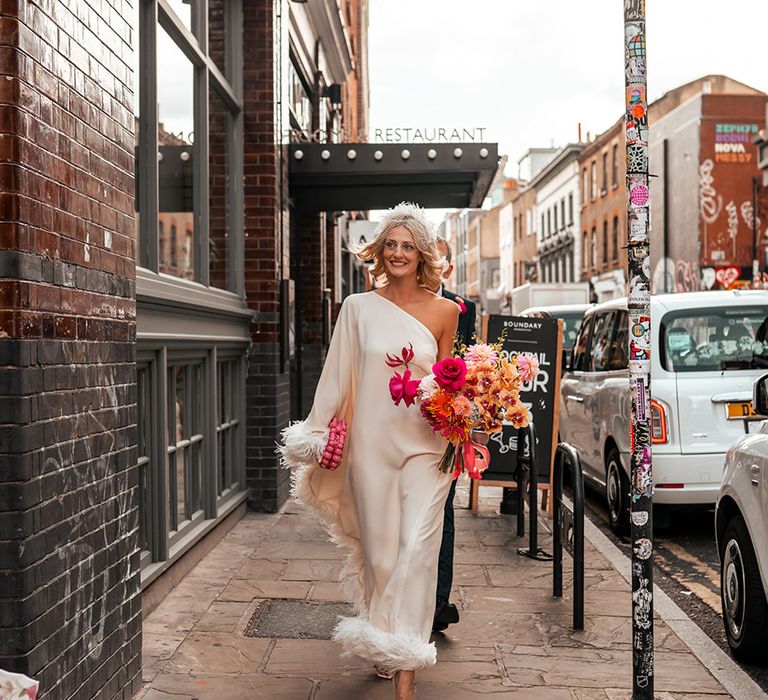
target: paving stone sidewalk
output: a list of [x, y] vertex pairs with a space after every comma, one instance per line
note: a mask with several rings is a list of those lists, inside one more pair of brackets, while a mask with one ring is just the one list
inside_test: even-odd
[[[391, 683], [375, 678], [369, 665], [357, 659], [340, 657], [338, 644], [324, 639], [255, 638], [243, 635], [255, 611], [264, 609], [265, 601], [310, 601], [319, 606], [345, 601], [338, 583], [344, 553], [331, 544], [309, 511], [291, 504], [278, 515], [248, 514], [168, 596], [144, 622], [144, 685], [139, 700], [375, 700], [395, 697]], [[552, 565], [518, 556], [517, 548], [527, 544], [514, 536], [514, 520], [496, 513], [502, 491], [490, 488], [482, 489], [480, 516], [475, 518], [459, 504], [466, 503], [466, 484], [457, 497], [457, 538], [453, 600], [461, 609], [461, 623], [434, 637], [438, 648], [438, 666], [417, 674], [418, 700], [455, 700], [485, 696], [537, 700], [588, 700], [629, 698], [631, 686], [631, 630], [629, 585], [588, 542], [586, 548], [585, 631], [571, 630], [570, 561], [566, 555], [565, 574], [566, 594], [563, 599], [551, 598]], [[731, 697], [663, 621], [655, 620], [656, 697], [665, 700], [715, 699]], [[539, 544], [551, 552], [551, 541], [542, 528]]]

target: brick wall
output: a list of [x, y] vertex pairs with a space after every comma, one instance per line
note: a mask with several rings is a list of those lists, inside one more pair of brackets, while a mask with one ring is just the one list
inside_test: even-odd
[[[626, 242], [626, 197], [624, 137], [622, 129], [623, 119], [616, 124], [583, 150], [579, 158], [580, 179], [583, 187], [583, 174], [585, 167], [589, 179], [591, 166], [595, 163], [597, 170], [597, 191], [591, 194], [582, 192], [581, 200], [580, 227], [575, 244], [581, 248], [581, 270], [575, 270], [577, 278], [581, 275], [581, 280], [589, 280], [593, 275], [626, 268], [626, 256], [622, 248]], [[613, 183], [612, 163], [614, 146], [618, 146], [617, 183]], [[614, 255], [613, 233], [614, 219], [618, 219], [618, 249]], [[607, 186], [603, 191], [603, 154], [607, 154], [608, 173], [605, 179]], [[593, 231], [596, 238], [595, 265], [592, 264], [592, 241]], [[607, 259], [603, 258], [607, 237]]]
[[[246, 389], [246, 464], [247, 484], [252, 490], [250, 506], [260, 510], [275, 511], [288, 498], [288, 472], [280, 468], [274, 450], [278, 433], [288, 422], [290, 415], [290, 376], [280, 363], [280, 279], [288, 277], [287, 165], [284, 150], [279, 144], [284, 124], [281, 102], [278, 98], [280, 68], [277, 62], [287, 57], [286, 28], [281, 23], [272, 0], [250, 0], [244, 3], [244, 46], [243, 75], [244, 97], [244, 164], [245, 230], [244, 253], [245, 287], [248, 306], [257, 313], [251, 328], [252, 340]], [[281, 16], [287, 19], [287, 2], [277, 2]]]
[[0, 667], [38, 677], [44, 699], [129, 697], [139, 689], [141, 645], [135, 451], [133, 128], [128, 20], [109, 2], [100, 3], [4, 0], [0, 28], [0, 369], [6, 379], [0, 390], [0, 581]]

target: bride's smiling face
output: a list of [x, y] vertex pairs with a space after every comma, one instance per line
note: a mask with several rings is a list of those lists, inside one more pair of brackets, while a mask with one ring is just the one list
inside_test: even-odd
[[389, 231], [384, 241], [383, 256], [386, 273], [389, 278], [403, 278], [417, 273], [418, 265], [422, 258], [421, 254], [414, 241], [412, 234], [404, 227], [396, 227]]

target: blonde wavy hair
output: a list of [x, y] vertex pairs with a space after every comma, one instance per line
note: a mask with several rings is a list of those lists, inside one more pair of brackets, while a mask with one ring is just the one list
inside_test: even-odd
[[411, 233], [416, 247], [422, 256], [417, 268], [417, 283], [431, 291], [439, 289], [442, 279], [442, 274], [448, 263], [438, 252], [436, 245], [438, 239], [422, 208], [414, 204], [404, 202], [389, 210], [380, 221], [374, 233], [374, 240], [362, 246], [350, 244], [349, 248], [361, 260], [374, 262], [371, 271], [376, 279], [386, 283], [387, 278], [383, 255], [384, 247], [387, 236], [394, 228], [403, 227]]

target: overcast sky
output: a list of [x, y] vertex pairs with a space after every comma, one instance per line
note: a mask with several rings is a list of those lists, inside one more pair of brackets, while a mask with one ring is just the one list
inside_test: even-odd
[[[624, 103], [623, 2], [617, 0], [370, 0], [369, 54], [371, 89], [371, 128], [402, 127], [486, 127], [487, 141], [498, 141], [501, 153], [509, 156], [507, 176], [517, 175], [516, 161], [528, 147], [558, 145], [577, 140], [577, 126], [580, 121], [584, 135], [603, 132], [621, 115]], [[649, 97], [653, 100], [672, 88], [709, 73], [721, 73], [768, 92], [768, 44], [765, 33], [767, 0], [731, 0], [727, 3], [710, 0], [648, 0], [647, 33]]]

